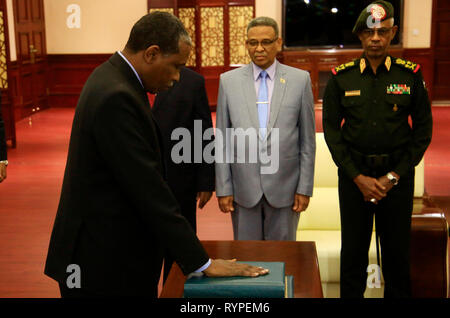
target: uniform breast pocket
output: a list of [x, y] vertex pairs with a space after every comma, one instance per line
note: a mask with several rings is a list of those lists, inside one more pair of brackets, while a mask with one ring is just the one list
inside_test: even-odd
[[386, 95], [386, 102], [389, 109], [388, 109], [393, 115], [400, 114], [406, 112], [408, 112], [409, 107], [411, 103], [411, 95], [388, 95], [390, 94]]
[[364, 102], [362, 97], [360, 96], [344, 96], [346, 97], [342, 97], [341, 102], [344, 107], [355, 107], [363, 105]]
[[341, 98], [341, 103], [343, 107], [345, 112], [350, 116], [359, 118], [363, 118], [364, 116], [364, 108], [365, 100], [363, 97], [359, 96], [345, 96]]

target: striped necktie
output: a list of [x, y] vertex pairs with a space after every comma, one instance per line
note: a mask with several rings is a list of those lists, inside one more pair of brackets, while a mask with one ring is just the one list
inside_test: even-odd
[[269, 105], [268, 96], [268, 91], [266, 79], [267, 77], [267, 73], [264, 69], [260, 74], [259, 76], [261, 80], [259, 88], [257, 103], [258, 114], [260, 129], [260, 133], [263, 138], [265, 137], [267, 120], [268, 116], [268, 103]]

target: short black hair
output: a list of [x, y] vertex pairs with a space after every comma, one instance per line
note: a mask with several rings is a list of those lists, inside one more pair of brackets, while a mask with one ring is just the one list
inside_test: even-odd
[[156, 11], [144, 16], [135, 23], [130, 33], [126, 48], [135, 53], [146, 49], [152, 45], [158, 45], [163, 53], [168, 54], [175, 54], [179, 52], [179, 41], [182, 40], [191, 45], [191, 40], [181, 21], [175, 16], [166, 12]]

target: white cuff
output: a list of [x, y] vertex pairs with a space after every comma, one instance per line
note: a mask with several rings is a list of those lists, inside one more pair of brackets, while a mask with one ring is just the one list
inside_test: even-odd
[[201, 272], [202, 272], [208, 268], [211, 264], [211, 259], [209, 259], [207, 263], [206, 263], [201, 267], [197, 270], [195, 271], [196, 273]]

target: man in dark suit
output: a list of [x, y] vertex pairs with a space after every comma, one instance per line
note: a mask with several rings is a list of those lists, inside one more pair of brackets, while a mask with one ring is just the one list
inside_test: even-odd
[[[179, 204], [181, 209], [181, 214], [185, 217], [196, 233], [196, 200], [201, 210], [211, 197], [214, 190], [215, 175], [214, 170], [214, 163], [206, 163], [202, 157], [195, 161], [194, 155], [195, 149], [194, 137], [202, 141], [201, 148], [197, 150], [202, 153], [209, 141], [202, 138], [205, 131], [212, 128], [212, 120], [203, 76], [183, 66], [180, 71], [180, 81], [168, 90], [157, 94], [152, 107], [153, 114], [159, 126], [162, 136], [162, 146], [168, 184]], [[172, 133], [179, 128], [185, 129], [191, 135], [190, 154], [188, 160], [181, 162], [174, 160], [172, 151], [180, 141], [176, 139], [172, 140]], [[170, 270], [173, 260], [168, 256], [164, 262], [164, 280], [166, 279]]]
[[82, 90], [74, 117], [66, 167], [60, 201], [51, 237], [45, 270], [46, 274], [59, 282], [62, 297], [148, 296], [155, 297], [164, 253], [169, 253], [185, 274], [202, 270], [207, 276], [256, 276], [266, 274], [267, 270], [248, 266], [231, 261], [210, 260], [186, 219], [180, 214], [177, 202], [163, 178], [163, 168], [158, 131], [148, 103], [146, 92], [155, 93], [171, 87], [174, 81], [178, 81], [180, 68], [185, 64], [191, 49], [190, 39], [181, 22], [171, 14], [155, 12], [140, 19], [133, 27], [125, 49], [115, 54], [92, 73]]
[[4, 124], [2, 117], [1, 104], [1, 93], [0, 96], [0, 183], [5, 180], [7, 176], [7, 171], [6, 173], [8, 163], [7, 158], [7, 154]]

